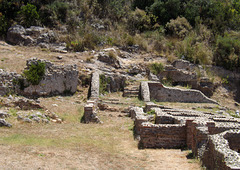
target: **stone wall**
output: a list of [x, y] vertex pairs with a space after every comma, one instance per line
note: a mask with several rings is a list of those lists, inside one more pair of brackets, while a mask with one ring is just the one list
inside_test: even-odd
[[162, 83], [156, 82], [142, 82], [141, 85], [141, 98], [145, 101], [149, 101], [149, 97], [152, 100], [156, 100], [160, 102], [180, 102], [199, 103], [212, 103], [217, 104], [217, 102], [207, 97], [201, 92], [197, 90], [179, 89], [180, 88], [166, 87], [161, 84]]
[[[150, 102], [146, 103], [145, 112], [151, 110], [155, 111], [154, 119], [146, 113], [144, 113], [142, 108], [134, 107], [130, 109], [130, 115], [135, 120], [134, 125], [135, 125], [134, 130], [135, 135], [139, 141], [139, 148], [181, 148], [186, 146], [190, 149], [192, 149], [193, 154], [201, 160], [203, 165], [207, 167], [207, 169], [240, 169], [240, 161], [239, 157], [240, 145], [240, 123], [239, 119], [234, 118], [222, 115], [211, 114], [202, 112], [187, 110], [168, 108], [163, 107]], [[155, 123], [153, 123], [153, 119]]]
[[68, 94], [72, 94], [76, 92], [78, 84], [78, 73], [77, 66], [75, 65], [69, 65], [61, 66], [55, 65], [52, 63], [46, 60], [41, 60], [34, 58], [27, 60], [27, 69], [29, 68], [31, 64], [37, 64], [38, 62], [42, 62], [46, 64], [45, 69], [45, 74], [42, 79], [38, 85], [33, 85], [25, 80], [25, 87], [23, 91], [20, 91], [20, 95], [21, 94], [25, 96], [44, 96], [55, 95]]
[[93, 72], [95, 73], [92, 73], [91, 81], [89, 89], [89, 96], [88, 96], [90, 100], [88, 100], [84, 108], [83, 122], [86, 123], [91, 123], [89, 122], [96, 123], [102, 123], [98, 117], [97, 115], [98, 111], [98, 107], [99, 93], [99, 86], [100, 81], [99, 74], [98, 72]]
[[164, 125], [148, 123], [142, 123], [142, 125], [140, 131], [140, 136], [139, 147], [144, 148], [181, 148], [185, 146], [186, 146], [186, 126], [178, 124], [174, 124], [170, 125], [168, 124]]
[[229, 134], [234, 134], [239, 135], [240, 133], [240, 131], [238, 130], [229, 130], [231, 131], [227, 131], [220, 134], [210, 135], [209, 138], [207, 145], [207, 149], [202, 158], [203, 164], [209, 169], [227, 170], [230, 169], [240, 169], [240, 158], [239, 153], [238, 153], [230, 148], [229, 145], [228, 140], [224, 138]]
[[38, 64], [36, 63], [41, 62], [45, 63], [45, 74], [42, 78], [38, 85], [33, 85], [29, 82], [28, 82], [26, 78], [19, 74], [11, 72], [11, 73], [1, 70], [0, 71], [0, 95], [5, 95], [11, 93], [19, 94], [23, 96], [32, 97], [46, 96], [57, 95], [72, 94], [76, 92], [78, 84], [78, 73], [77, 66], [75, 65], [58, 66], [46, 60], [41, 60], [34, 58], [27, 60], [27, 68], [25, 69], [29, 69], [30, 65], [33, 64]]
[[15, 93], [19, 88], [16, 83], [17, 82], [20, 77], [21, 79], [21, 75], [18, 74], [13, 72], [8, 72], [1, 69], [0, 70], [0, 96], [11, 94], [11, 93]]

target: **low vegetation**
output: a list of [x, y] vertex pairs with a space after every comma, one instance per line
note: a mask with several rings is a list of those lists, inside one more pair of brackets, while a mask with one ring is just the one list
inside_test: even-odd
[[38, 85], [39, 83], [42, 79], [45, 73], [45, 63], [39, 61], [37, 64], [32, 64], [28, 67], [30, 68], [28, 69], [23, 72], [23, 76], [26, 77], [27, 81], [31, 83], [33, 85]]
[[102, 48], [108, 46], [128, 46], [139, 45], [141, 50], [163, 54], [171, 60], [175, 56], [186, 59], [194, 63], [222, 66], [227, 69], [239, 71], [240, 49], [239, 41], [240, 19], [240, 0], [223, 0], [219, 1], [215, 0], [192, 0], [188, 1], [184, 0], [134, 0], [130, 1], [124, 0], [72, 0], [68, 1], [60, 0], [47, 0], [43, 1], [23, 0], [18, 1], [14, 0], [0, 0], [0, 37], [5, 38], [9, 27], [15, 24], [22, 24], [25, 28], [34, 25], [44, 26], [60, 30], [65, 26], [67, 29], [67, 33], [60, 33], [59, 40], [66, 42], [69, 50], [80, 51]]

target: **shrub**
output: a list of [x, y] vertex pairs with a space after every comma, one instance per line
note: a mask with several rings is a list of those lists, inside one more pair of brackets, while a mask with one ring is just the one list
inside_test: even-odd
[[225, 68], [230, 70], [239, 69], [240, 65], [240, 40], [237, 38], [226, 35], [224, 36], [218, 36], [217, 41], [216, 47], [214, 55], [214, 61], [216, 65], [221, 66]]
[[133, 36], [129, 35], [128, 34], [125, 41], [127, 46], [131, 46], [135, 45], [135, 40]]
[[22, 24], [24, 26], [29, 27], [33, 25], [38, 25], [39, 15], [37, 11], [37, 10], [36, 6], [28, 3], [27, 5], [21, 7], [21, 10], [18, 12], [20, 24]]
[[100, 78], [99, 93], [102, 94], [108, 93], [107, 92], [107, 86], [110, 82], [111, 81], [109, 77], [106, 77], [103, 73], [102, 75], [101, 73]]
[[179, 0], [168, 0], [164, 1], [160, 0], [156, 0], [150, 7], [149, 9], [152, 14], [158, 17], [158, 21], [159, 21], [161, 25], [165, 25], [170, 19], [174, 19], [181, 15], [181, 1]]
[[6, 33], [8, 29], [8, 24], [6, 19], [4, 15], [3, 16], [1, 12], [0, 15], [0, 37], [5, 34], [6, 34]]
[[84, 37], [81, 39], [74, 41], [72, 41], [67, 45], [69, 49], [70, 49], [76, 52], [81, 52], [88, 49], [89, 50], [95, 49], [98, 44], [100, 44], [101, 40], [99, 36], [98, 36], [93, 33], [86, 33]]
[[53, 3], [47, 6], [50, 10], [52, 10], [54, 18], [56, 18], [60, 21], [64, 23], [65, 21], [66, 23], [66, 20], [68, 12], [69, 7], [67, 3], [58, 1], [54, 1]]
[[42, 62], [38, 61], [36, 64], [32, 64], [30, 65], [28, 70], [26, 70], [23, 72], [23, 76], [26, 77], [27, 81], [31, 83], [33, 85], [38, 85], [39, 83], [42, 79], [45, 73], [45, 68], [46, 64]]
[[154, 0], [134, 0], [133, 2], [133, 6], [134, 10], [136, 7], [140, 9], [144, 10], [147, 8], [145, 7], [150, 7], [154, 2]]
[[180, 58], [185, 59], [193, 63], [198, 64], [211, 64], [212, 62], [213, 57], [213, 53], [211, 48], [206, 41], [197, 41], [198, 39], [198, 34], [197, 36], [196, 32], [191, 32], [185, 39], [177, 44], [176, 53], [176, 55]]
[[57, 17], [53, 10], [48, 6], [44, 6], [40, 8], [39, 13], [41, 21], [41, 23], [45, 25], [46, 26], [50, 27], [54, 27], [57, 23]]
[[128, 30], [132, 32], [133, 33], [135, 33], [137, 30], [141, 32], [145, 30], [149, 29], [149, 27], [151, 23], [151, 19], [149, 15], [144, 11], [137, 8], [136, 9], [136, 10], [131, 13], [128, 18], [127, 26]]
[[84, 45], [82, 40], [77, 40], [79, 41], [71, 41], [70, 45], [68, 45], [68, 48], [72, 48], [71, 49], [76, 52], [81, 52], [85, 50]]
[[187, 22], [186, 18], [182, 17], [177, 17], [174, 21], [174, 19], [169, 20], [171, 21], [166, 24], [166, 30], [168, 34], [179, 37], [180, 38], [184, 38], [189, 32], [192, 28], [188, 21]]
[[162, 63], [153, 63], [150, 65], [150, 69], [153, 74], [157, 75], [163, 71], [164, 71], [164, 67]]

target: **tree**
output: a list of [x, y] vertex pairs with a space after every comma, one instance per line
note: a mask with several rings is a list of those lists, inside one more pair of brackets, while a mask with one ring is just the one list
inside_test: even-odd
[[29, 27], [33, 25], [38, 25], [39, 18], [39, 14], [38, 14], [36, 6], [28, 3], [27, 5], [21, 7], [21, 9], [18, 13], [19, 17], [18, 15], [20, 23], [24, 26]]

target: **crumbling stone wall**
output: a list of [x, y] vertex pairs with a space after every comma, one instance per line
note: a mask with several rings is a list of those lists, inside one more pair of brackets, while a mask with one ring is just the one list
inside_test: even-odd
[[151, 119], [144, 113], [142, 108], [135, 107], [130, 110], [130, 116], [134, 117], [135, 123], [134, 132], [138, 135], [137, 139], [139, 140], [139, 148], [180, 148], [186, 146], [191, 150], [196, 157], [200, 158], [204, 166], [208, 169], [240, 169], [239, 153], [240, 149], [240, 122], [238, 119], [222, 115], [219, 115], [202, 112], [169, 108], [149, 102], [146, 102], [145, 112], [151, 110], [155, 111], [154, 119], [155, 123], [150, 122]]
[[101, 122], [97, 115], [97, 101], [95, 100], [96, 101], [92, 100], [94, 101], [89, 100], [84, 107], [84, 112], [83, 119], [84, 123], [91, 123], [89, 122], [96, 123], [101, 123]]
[[240, 169], [240, 154], [230, 148], [229, 145], [228, 140], [225, 138], [229, 135], [231, 136], [234, 134], [238, 136], [240, 133], [240, 131], [238, 130], [231, 130], [219, 134], [211, 135], [210, 134], [209, 139], [207, 144], [206, 151], [203, 156], [202, 159], [204, 165], [209, 169], [227, 170], [230, 169]]
[[[207, 97], [201, 92], [197, 90], [179, 89], [180, 88], [166, 87], [161, 84], [162, 83], [155, 82], [143, 82], [145, 83], [141, 83], [141, 97], [144, 101], [148, 101], [149, 99], [149, 95], [151, 100], [156, 100], [160, 102], [180, 102], [199, 103], [212, 103], [217, 104], [217, 102]], [[147, 86], [146, 87], [146, 83], [149, 85]]]
[[25, 88], [21, 91], [19, 93], [25, 96], [44, 96], [55, 95], [68, 94], [72, 94], [76, 92], [78, 83], [78, 73], [77, 66], [75, 65], [69, 65], [61, 66], [55, 65], [52, 63], [46, 60], [41, 60], [34, 58], [27, 60], [27, 69], [29, 68], [31, 64], [38, 64], [36, 63], [41, 62], [45, 63], [45, 74], [42, 79], [38, 85], [33, 85], [25, 80], [24, 83]]
[[98, 117], [97, 114], [98, 107], [99, 91], [99, 84], [100, 82], [99, 77], [99, 73], [97, 72], [93, 72], [92, 75], [91, 81], [89, 89], [89, 95], [90, 101], [89, 99], [84, 107], [84, 111], [83, 120], [84, 123], [88, 123], [92, 122], [95, 123], [102, 123]]
[[21, 79], [21, 75], [18, 74], [13, 72], [8, 72], [1, 69], [0, 70], [0, 96], [6, 95], [8, 94], [15, 93], [19, 88], [16, 83], [17, 82], [20, 77]]
[[142, 125], [140, 131], [140, 136], [139, 147], [144, 148], [181, 148], [185, 146], [186, 146], [186, 127], [185, 125], [177, 124], [162, 124], [142, 123]]
[[36, 63], [41, 62], [45, 63], [45, 74], [42, 79], [39, 83], [38, 85], [33, 85], [29, 82], [26, 79], [26, 78], [19, 74], [12, 72], [11, 73], [1, 70], [0, 71], [0, 95], [5, 95], [10, 93], [14, 93], [29, 97], [49, 96], [53, 95], [72, 94], [76, 92], [78, 84], [78, 73], [77, 66], [75, 65], [58, 66], [46, 60], [41, 60], [34, 58], [27, 60], [27, 69], [29, 68], [31, 64], [38, 64]]

